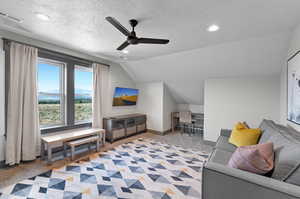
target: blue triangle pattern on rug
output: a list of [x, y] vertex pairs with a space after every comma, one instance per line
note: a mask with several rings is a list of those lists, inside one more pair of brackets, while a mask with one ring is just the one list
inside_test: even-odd
[[60, 190], [64, 190], [65, 186], [65, 180], [57, 178], [51, 178], [49, 184], [48, 183], [48, 188], [50, 188]]
[[15, 185], [11, 193], [12, 195], [19, 196], [28, 196], [32, 188], [32, 185], [25, 184], [19, 183]]
[[116, 193], [113, 186], [111, 185], [101, 185], [103, 184], [97, 186], [98, 188], [98, 192], [100, 196], [107, 196], [116, 197]]
[[107, 175], [111, 178], [122, 178], [122, 176], [120, 172], [118, 171], [109, 171], [111, 170], [107, 171]]
[[80, 174], [80, 182], [90, 183], [93, 184], [97, 184], [96, 176], [94, 175], [84, 174]]

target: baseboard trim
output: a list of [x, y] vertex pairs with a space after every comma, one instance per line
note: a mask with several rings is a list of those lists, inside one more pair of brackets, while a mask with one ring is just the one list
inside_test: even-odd
[[164, 130], [163, 135], [165, 135], [171, 132], [173, 130], [169, 129], [165, 131]]
[[170, 132], [171, 132], [171, 129], [164, 131], [158, 131], [150, 129], [147, 129], [148, 132], [160, 135], [165, 135]]
[[150, 129], [147, 129], [148, 132], [161, 135], [162, 133], [162, 132]]
[[209, 145], [214, 147], [216, 144], [216, 142], [205, 140], [203, 140], [204, 144]]

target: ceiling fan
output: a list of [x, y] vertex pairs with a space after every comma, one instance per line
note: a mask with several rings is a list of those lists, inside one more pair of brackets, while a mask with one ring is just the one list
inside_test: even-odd
[[169, 43], [169, 40], [165, 39], [146, 38], [140, 38], [136, 36], [135, 29], [138, 23], [138, 21], [134, 19], [131, 19], [129, 22], [132, 28], [132, 31], [130, 32], [115, 19], [112, 17], [106, 17], [106, 20], [110, 23], [122, 33], [127, 37], [127, 40], [116, 49], [120, 51], [124, 49], [128, 46], [130, 45], [145, 44], [165, 44]]

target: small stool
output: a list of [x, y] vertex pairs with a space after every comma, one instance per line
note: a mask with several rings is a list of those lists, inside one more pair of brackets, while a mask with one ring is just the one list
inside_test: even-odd
[[96, 142], [96, 147], [97, 153], [100, 149], [100, 143], [101, 137], [99, 136], [91, 136], [93, 137], [89, 137], [76, 140], [68, 142], [67, 141], [64, 145], [64, 155], [66, 158], [66, 146], [70, 146], [71, 150], [71, 160], [74, 160], [75, 154], [75, 147], [78, 146], [85, 144], [89, 144], [88, 149], [89, 147], [89, 152], [91, 149], [90, 144]]

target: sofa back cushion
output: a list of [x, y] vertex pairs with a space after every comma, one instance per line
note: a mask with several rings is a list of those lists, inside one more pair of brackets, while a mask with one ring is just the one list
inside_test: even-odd
[[292, 176], [295, 171], [298, 167], [300, 163], [300, 143], [291, 136], [287, 134], [277, 133], [273, 134], [268, 140], [268, 142], [273, 142], [274, 146], [275, 156], [275, 164], [274, 171], [271, 177], [280, 180], [284, 180], [288, 181], [288, 178]]
[[276, 125], [272, 120], [268, 120], [264, 119], [261, 123], [259, 127], [261, 129], [262, 133], [261, 138], [260, 136], [259, 144], [268, 142], [269, 138], [273, 135], [279, 133], [278, 130], [277, 128], [276, 130]]
[[[300, 132], [297, 131], [291, 127], [281, 125], [277, 124], [276, 125], [280, 132], [280, 134], [288, 139], [292, 139], [295, 143], [296, 142], [300, 143]], [[288, 183], [294, 184], [300, 186], [300, 163], [299, 161], [298, 166], [294, 167], [294, 169], [290, 171], [288, 175], [285, 176], [284, 181]], [[298, 158], [299, 160], [300, 156], [300, 154]]]
[[282, 135], [286, 135], [292, 137], [299, 142], [300, 142], [300, 132], [296, 131], [296, 130], [289, 126], [285, 126], [278, 124], [276, 124], [276, 125], [279, 130], [279, 131]]

